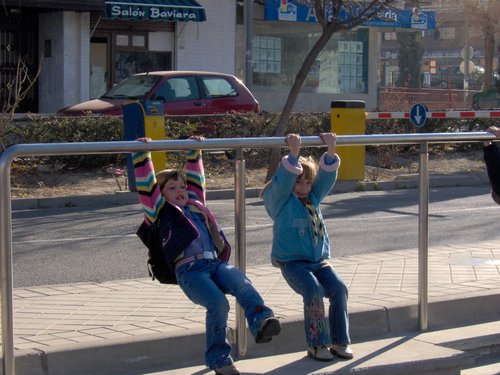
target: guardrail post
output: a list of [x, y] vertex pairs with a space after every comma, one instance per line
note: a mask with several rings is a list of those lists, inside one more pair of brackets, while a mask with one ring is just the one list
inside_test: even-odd
[[[246, 274], [246, 223], [245, 200], [245, 162], [243, 154], [243, 148], [236, 149], [235, 168], [235, 243], [236, 247], [235, 256], [235, 266]], [[247, 351], [247, 336], [246, 323], [244, 311], [237, 303], [236, 305], [236, 356], [244, 356]]]
[[422, 142], [420, 145], [419, 164], [419, 222], [418, 231], [419, 235], [418, 242], [418, 296], [419, 310], [418, 318], [420, 331], [426, 331], [428, 327], [428, 215], [429, 195], [428, 142]]
[[13, 283], [12, 260], [12, 253], [11, 249], [12, 243], [11, 195], [11, 186], [10, 169], [13, 157], [7, 149], [0, 156], [0, 271], [1, 307], [2, 349], [3, 358], [2, 365], [2, 374], [7, 375], [15, 375], [15, 369], [13, 310]]

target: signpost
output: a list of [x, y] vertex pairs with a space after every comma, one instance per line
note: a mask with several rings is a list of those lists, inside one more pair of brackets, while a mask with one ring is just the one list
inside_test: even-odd
[[417, 104], [413, 105], [410, 111], [410, 120], [415, 127], [420, 127], [424, 126], [427, 118], [427, 108], [422, 104]]

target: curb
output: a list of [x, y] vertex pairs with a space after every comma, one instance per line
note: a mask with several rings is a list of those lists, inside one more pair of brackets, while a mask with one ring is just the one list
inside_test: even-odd
[[[194, 329], [187, 336], [184, 331], [170, 334], [147, 335], [131, 339], [114, 339], [98, 342], [51, 347], [45, 350], [24, 350], [16, 351], [16, 375], [65, 375], [69, 374], [88, 375], [103, 375], [140, 372], [149, 369], [164, 367], [179, 368], [196, 365], [203, 365], [205, 342], [204, 330]], [[399, 334], [419, 331], [417, 318], [418, 306], [408, 304], [353, 311], [349, 313], [352, 341], [357, 342], [370, 341], [379, 337], [395, 336]], [[429, 302], [429, 326], [436, 330], [442, 327], [459, 326], [500, 319], [500, 294], [494, 292], [481, 295], [473, 294], [469, 297]], [[302, 315], [292, 318], [282, 320], [282, 332], [270, 344], [255, 344], [251, 339], [251, 334], [247, 331], [249, 339], [246, 358], [262, 357], [303, 351], [305, 343]], [[230, 330], [229, 340], [234, 343], [234, 331]], [[178, 351], [172, 349], [179, 347], [190, 349]]]
[[[123, 191], [104, 195], [86, 195], [43, 198], [24, 198], [12, 200], [12, 210], [42, 209], [47, 208], [76, 207], [96, 207], [138, 204], [137, 192]], [[357, 181], [338, 181], [334, 187], [332, 193], [341, 193], [367, 191], [383, 191], [403, 189], [411, 189], [418, 188], [419, 184], [419, 174], [401, 175], [391, 181], [377, 181], [373, 182]], [[487, 179], [477, 177], [468, 175], [433, 175], [429, 176], [429, 187], [477, 186], [488, 184]], [[207, 190], [207, 199], [234, 199], [235, 193], [234, 189]], [[258, 198], [262, 188], [248, 188], [246, 191], [246, 198]]]

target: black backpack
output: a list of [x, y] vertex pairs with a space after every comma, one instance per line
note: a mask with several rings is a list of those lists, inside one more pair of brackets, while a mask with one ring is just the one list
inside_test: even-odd
[[157, 280], [163, 284], [177, 284], [177, 281], [174, 269], [171, 263], [166, 261], [160, 245], [160, 220], [159, 218], [152, 224], [147, 224], [144, 220], [136, 233], [148, 249], [148, 257], [147, 266], [149, 275], [152, 277], [152, 280]]

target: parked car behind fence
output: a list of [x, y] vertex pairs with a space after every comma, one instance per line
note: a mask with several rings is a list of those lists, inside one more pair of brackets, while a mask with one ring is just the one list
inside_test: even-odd
[[115, 116], [122, 115], [122, 105], [132, 100], [161, 100], [164, 104], [164, 114], [169, 115], [209, 115], [230, 112], [250, 112], [261, 113], [261, 106], [242, 81], [232, 75], [212, 72], [188, 71], [159, 71], [135, 74], [124, 79], [98, 99], [91, 100], [64, 108], [58, 111], [58, 115], [69, 116], [79, 116], [92, 115]]

